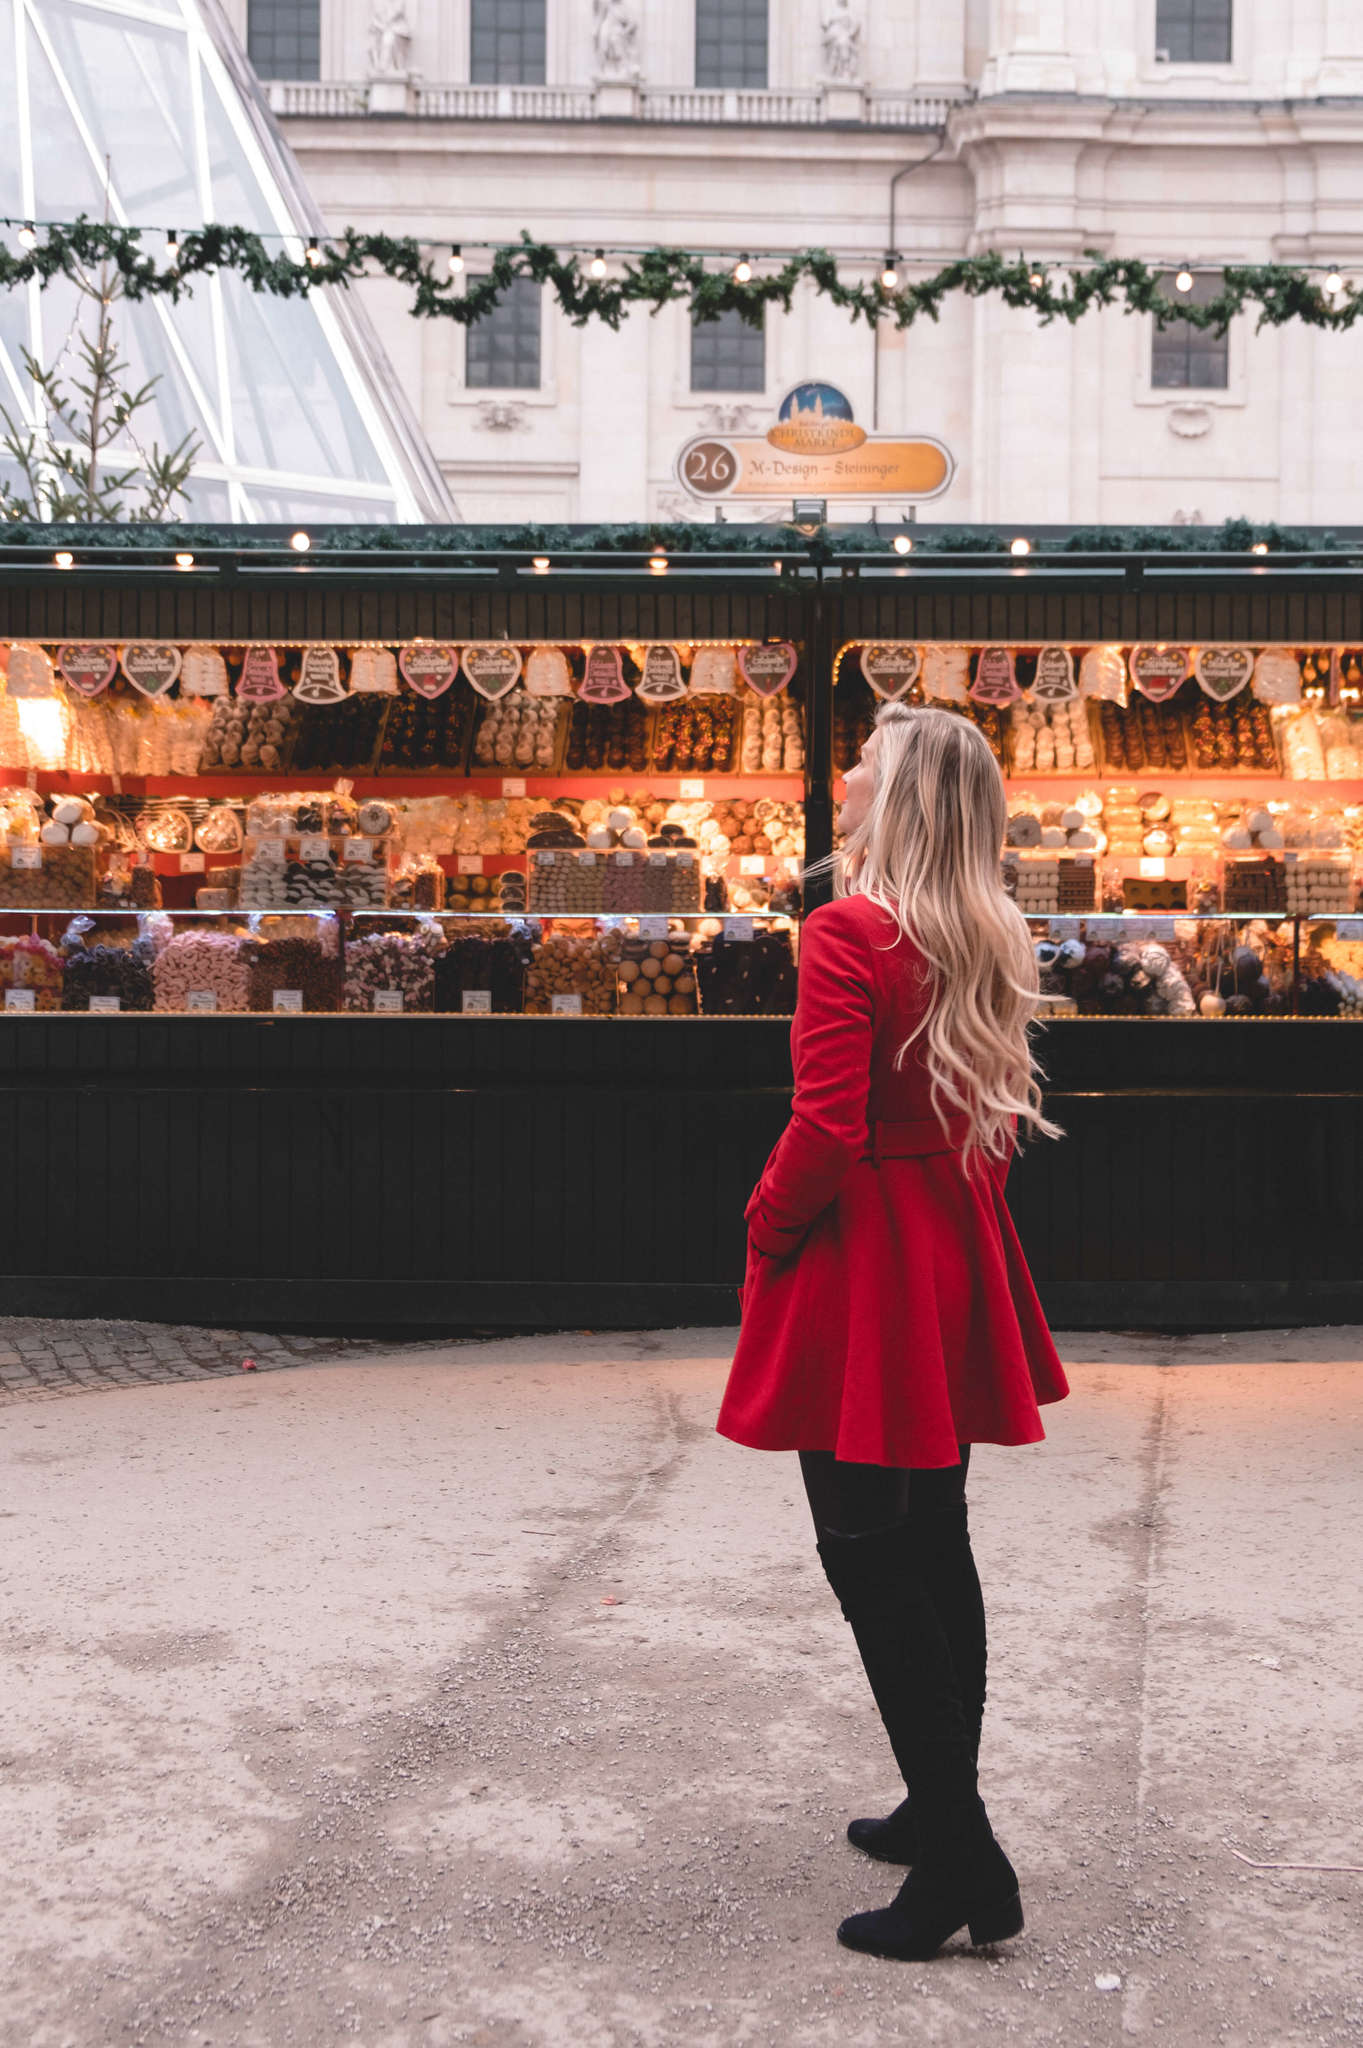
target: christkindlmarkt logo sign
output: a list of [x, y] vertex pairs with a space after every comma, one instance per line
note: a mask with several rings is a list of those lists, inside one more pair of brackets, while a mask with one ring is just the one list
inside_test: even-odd
[[951, 483], [955, 463], [949, 450], [937, 439], [923, 435], [911, 439], [869, 434], [854, 421], [852, 405], [842, 390], [821, 381], [798, 384], [780, 403], [777, 420], [763, 438], [707, 434], [688, 441], [678, 454], [677, 473], [684, 488], [697, 498], [789, 498], [799, 495], [916, 501], [939, 496]]

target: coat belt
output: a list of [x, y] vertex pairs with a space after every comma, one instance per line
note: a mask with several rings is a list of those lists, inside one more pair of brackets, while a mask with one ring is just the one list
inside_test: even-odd
[[963, 1150], [969, 1131], [969, 1117], [964, 1113], [950, 1113], [946, 1120], [946, 1132], [936, 1114], [901, 1121], [873, 1120], [868, 1124], [869, 1150], [865, 1156], [878, 1165], [882, 1159], [916, 1157]]

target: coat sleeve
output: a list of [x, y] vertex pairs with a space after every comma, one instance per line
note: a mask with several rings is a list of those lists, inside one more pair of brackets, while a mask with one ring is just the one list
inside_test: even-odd
[[751, 1240], [758, 1250], [778, 1258], [793, 1252], [816, 1216], [834, 1199], [848, 1173], [868, 1148], [866, 1114], [872, 1046], [874, 965], [865, 929], [834, 904], [808, 917], [801, 941], [795, 1032], [795, 1094], [790, 1122], [772, 1153], [745, 1210]]

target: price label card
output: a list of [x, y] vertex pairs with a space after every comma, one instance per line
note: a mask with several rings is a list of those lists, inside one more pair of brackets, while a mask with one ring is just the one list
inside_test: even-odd
[[203, 989], [190, 989], [187, 993], [187, 1009], [191, 1012], [217, 1012], [217, 996], [215, 991]]
[[593, 867], [597, 864], [598, 856], [596, 852], [592, 850], [578, 851], [576, 858], [579, 865], [586, 867]]
[[374, 991], [372, 1002], [372, 1011], [390, 1013], [403, 1011], [403, 992], [395, 989], [381, 989]]
[[273, 994], [273, 1009], [277, 1012], [299, 1013], [303, 1011], [303, 995], [301, 990], [293, 989], [274, 989]]
[[582, 996], [578, 993], [556, 993], [551, 996], [551, 1010], [554, 1015], [582, 1015]]
[[40, 870], [42, 866], [42, 851], [40, 846], [35, 844], [12, 844], [10, 848], [10, 864], [12, 869]]
[[93, 1014], [110, 1014], [119, 1012], [121, 1005], [119, 997], [110, 995], [94, 995], [88, 999], [88, 1011]]
[[754, 924], [751, 916], [734, 916], [727, 919], [724, 928], [725, 939], [731, 942], [752, 941], [754, 934]]
[[668, 917], [664, 914], [649, 914], [638, 916], [638, 934], [641, 939], [656, 940], [664, 940], [668, 938]]
[[615, 865], [629, 868], [634, 862], [634, 853], [628, 849], [614, 851], [612, 858]]
[[675, 857], [678, 867], [688, 867], [695, 864], [695, 854], [685, 850], [679, 850]]
[[667, 854], [662, 851], [653, 851], [647, 854], [647, 863], [650, 867], [659, 868], [664, 867], [667, 862]]
[[365, 836], [357, 835], [346, 838], [343, 843], [343, 859], [346, 864], [372, 864], [374, 842]]
[[201, 852], [187, 852], [180, 855], [180, 870], [181, 874], [196, 873], [202, 873], [206, 871], [206, 862], [205, 855]]
[[679, 787], [681, 800], [699, 800], [704, 798], [705, 792], [705, 784], [704, 779], [682, 778]]
[[475, 854], [459, 854], [457, 864], [458, 874], [475, 875], [481, 875], [484, 871], [483, 855]]
[[1077, 868], [1092, 868], [1094, 861], [1094, 855], [1081, 853], [1074, 856], [1074, 863]]
[[258, 841], [251, 857], [252, 863], [257, 862], [268, 865], [283, 866], [285, 862], [285, 848], [283, 842], [277, 839], [267, 838]]
[[1165, 857], [1156, 857], [1142, 856], [1139, 860], [1139, 873], [1141, 878], [1160, 879], [1166, 877], [1166, 862]]
[[5, 992], [5, 1011], [10, 1012], [32, 1013], [36, 1009], [35, 990], [27, 988], [7, 988]]
[[554, 862], [554, 851], [546, 849], [536, 850], [535, 859], [537, 866], [552, 866]]
[[503, 777], [501, 783], [501, 790], [503, 797], [523, 797], [526, 793], [526, 780], [522, 777]]
[[492, 1009], [492, 998], [490, 990], [465, 989], [462, 993], [461, 1005], [463, 1014], [490, 1014]]
[[330, 839], [324, 834], [305, 834], [300, 837], [300, 857], [303, 862], [328, 861], [331, 855]]
[[760, 853], [740, 856], [740, 870], [741, 874], [759, 876], [764, 873], [764, 857]]

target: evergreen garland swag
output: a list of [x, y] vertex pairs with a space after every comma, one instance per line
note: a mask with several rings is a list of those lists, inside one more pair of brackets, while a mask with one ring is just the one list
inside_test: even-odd
[[159, 261], [143, 247], [143, 235], [163, 232], [92, 220], [82, 215], [72, 224], [47, 224], [31, 249], [0, 248], [0, 289], [51, 280], [106, 261], [115, 267], [128, 300], [185, 295], [198, 277], [233, 270], [255, 291], [286, 298], [380, 272], [410, 289], [410, 314], [471, 326], [491, 310], [518, 276], [548, 286], [564, 315], [577, 326], [597, 319], [616, 330], [630, 307], [686, 301], [700, 320], [733, 310], [755, 326], [769, 304], [789, 311], [796, 286], [804, 280], [856, 320], [906, 329], [923, 316], [936, 320], [946, 297], [999, 295], [1009, 307], [1033, 309], [1044, 325], [1060, 319], [1073, 324], [1092, 309], [1112, 306], [1221, 332], [1235, 315], [1257, 306], [1259, 327], [1297, 322], [1332, 331], [1349, 331], [1363, 313], [1363, 295], [1351, 278], [1331, 295], [1310, 271], [1281, 264], [1225, 267], [1219, 294], [1202, 305], [1165, 292], [1159, 271], [1138, 260], [1087, 254], [1082, 267], [1048, 266], [993, 253], [953, 259], [928, 278], [904, 279], [890, 291], [877, 281], [843, 282], [836, 257], [824, 249], [801, 250], [745, 282], [713, 266], [715, 258], [661, 247], [617, 259], [621, 275], [594, 280], [576, 258], [523, 232], [519, 240], [486, 253], [486, 270], [453, 278], [414, 238], [346, 231], [318, 239], [303, 259], [269, 251], [256, 232], [216, 223], [181, 234], [174, 262]]

